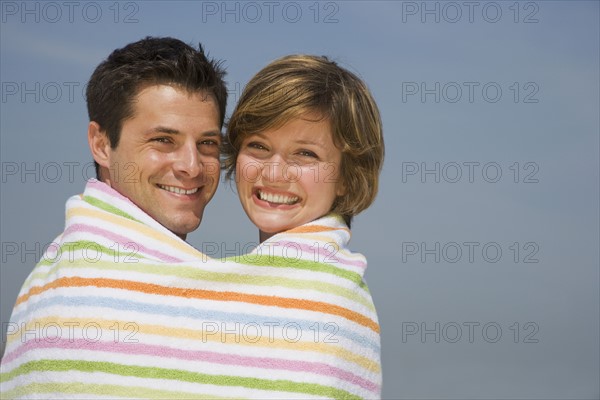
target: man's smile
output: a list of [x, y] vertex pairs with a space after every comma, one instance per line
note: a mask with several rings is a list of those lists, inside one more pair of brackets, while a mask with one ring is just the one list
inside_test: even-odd
[[160, 184], [157, 184], [158, 187], [162, 189], [173, 193], [186, 195], [190, 195], [195, 193], [199, 191], [201, 189], [198, 187], [190, 189], [185, 189], [173, 186], [169, 186]]

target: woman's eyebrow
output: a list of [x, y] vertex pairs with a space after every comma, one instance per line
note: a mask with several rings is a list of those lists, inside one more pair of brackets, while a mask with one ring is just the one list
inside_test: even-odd
[[317, 145], [321, 145], [321, 143], [320, 142], [304, 139], [301, 139], [293, 141], [298, 144], [304, 144]]

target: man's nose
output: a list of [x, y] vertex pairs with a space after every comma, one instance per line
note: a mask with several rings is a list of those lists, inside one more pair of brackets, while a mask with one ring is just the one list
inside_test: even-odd
[[197, 177], [202, 171], [203, 167], [198, 149], [195, 143], [186, 143], [179, 149], [175, 155], [176, 159], [173, 165], [175, 170], [190, 177]]

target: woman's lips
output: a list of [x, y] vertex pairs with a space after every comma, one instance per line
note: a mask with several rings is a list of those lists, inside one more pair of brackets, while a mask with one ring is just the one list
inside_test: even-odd
[[300, 197], [292, 195], [281, 193], [273, 193], [258, 189], [256, 192], [257, 197], [262, 200], [266, 201], [270, 203], [290, 205], [298, 202], [299, 198]]
[[259, 188], [254, 191], [253, 197], [258, 204], [262, 206], [270, 208], [274, 208], [287, 209], [292, 207], [300, 202], [300, 197], [296, 195], [290, 193], [267, 190]]

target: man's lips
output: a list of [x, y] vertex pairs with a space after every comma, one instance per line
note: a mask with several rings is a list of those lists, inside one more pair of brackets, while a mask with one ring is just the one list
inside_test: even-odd
[[182, 188], [174, 186], [165, 185], [159, 184], [157, 184], [158, 187], [163, 190], [173, 193], [181, 195], [192, 195], [196, 193], [200, 190], [200, 187], [197, 187], [189, 189]]

